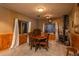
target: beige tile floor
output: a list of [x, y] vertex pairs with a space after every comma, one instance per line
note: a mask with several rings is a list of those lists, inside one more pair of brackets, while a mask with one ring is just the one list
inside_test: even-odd
[[35, 51], [34, 47], [31, 51], [29, 45], [27, 43], [23, 44], [20, 46], [14, 49], [8, 49], [1, 51], [0, 50], [0, 55], [3, 56], [65, 56], [66, 54], [66, 46], [63, 45], [54, 41], [50, 41], [52, 42], [49, 42], [49, 48], [47, 52], [45, 49], [41, 48], [41, 50], [38, 49], [35, 53]]

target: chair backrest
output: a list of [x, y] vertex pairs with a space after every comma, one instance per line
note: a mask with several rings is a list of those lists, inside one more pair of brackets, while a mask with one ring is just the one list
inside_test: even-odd
[[33, 36], [41, 35], [41, 30], [39, 29], [34, 29], [33, 31], [29, 33], [29, 38], [31, 41], [32, 37]]
[[32, 33], [32, 35], [37, 36], [37, 35], [41, 35], [41, 30], [39, 29], [34, 29]]

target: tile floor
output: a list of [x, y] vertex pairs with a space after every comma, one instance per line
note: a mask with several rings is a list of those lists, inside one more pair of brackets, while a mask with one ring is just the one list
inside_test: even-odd
[[41, 50], [38, 49], [35, 53], [35, 51], [34, 47], [31, 51], [29, 45], [27, 43], [23, 44], [20, 46], [14, 49], [8, 49], [1, 51], [0, 50], [0, 55], [3, 56], [65, 56], [66, 54], [66, 46], [63, 45], [54, 41], [50, 41], [52, 42], [49, 42], [49, 48], [47, 52], [45, 49], [41, 48]]

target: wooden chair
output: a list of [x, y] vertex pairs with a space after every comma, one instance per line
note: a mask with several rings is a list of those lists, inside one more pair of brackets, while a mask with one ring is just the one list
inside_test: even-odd
[[40, 41], [40, 45], [48, 51], [48, 37]]
[[77, 49], [76, 49], [73, 47], [67, 47], [67, 51], [66, 56], [70, 55], [69, 54], [69, 52], [73, 52], [74, 56], [78, 55], [77, 54]]
[[66, 55], [68, 56], [70, 51], [73, 52], [74, 56], [77, 55], [77, 51], [79, 48], [79, 36], [78, 36], [75, 34], [71, 34], [71, 41], [70, 39], [71, 44], [70, 42], [70, 47], [67, 47], [67, 51]]
[[31, 47], [36, 47], [37, 43], [38, 44], [40, 43], [35, 40], [37, 39], [34, 39], [31, 37], [41, 35], [41, 30], [39, 29], [35, 29], [30, 33], [29, 34], [29, 44], [31, 49], [33, 48]]

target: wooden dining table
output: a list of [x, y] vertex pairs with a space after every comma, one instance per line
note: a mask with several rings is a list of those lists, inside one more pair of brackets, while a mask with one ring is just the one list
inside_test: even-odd
[[40, 44], [43, 40], [43, 43], [46, 39], [47, 41], [47, 36], [43, 36], [42, 35], [38, 36], [32, 36], [32, 39], [36, 41], [34, 42], [39, 42], [35, 47], [35, 51], [39, 50], [37, 49], [39, 48], [40, 50], [41, 46]]
[[33, 39], [35, 39], [39, 40], [47, 38], [47, 36], [32, 36]]

